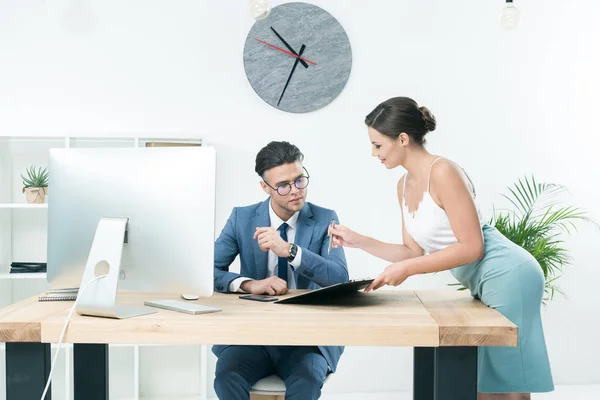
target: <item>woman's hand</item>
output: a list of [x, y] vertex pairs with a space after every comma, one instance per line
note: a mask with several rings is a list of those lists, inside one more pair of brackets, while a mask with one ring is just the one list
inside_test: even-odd
[[407, 261], [403, 261], [395, 263], [388, 265], [381, 274], [363, 291], [367, 293], [373, 290], [376, 290], [385, 285], [397, 286], [404, 282], [410, 275]]
[[342, 246], [352, 248], [360, 248], [365, 237], [342, 225], [337, 224], [333, 228], [329, 226], [328, 234], [333, 235], [331, 239], [333, 242], [332, 247], [336, 248]]

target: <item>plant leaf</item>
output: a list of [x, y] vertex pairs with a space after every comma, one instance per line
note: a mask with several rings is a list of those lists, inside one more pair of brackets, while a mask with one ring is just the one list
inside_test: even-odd
[[514, 206], [516, 210], [509, 210], [504, 213], [494, 210], [494, 215], [490, 221], [503, 235], [516, 244], [528, 251], [539, 263], [545, 278], [545, 293], [551, 301], [556, 293], [565, 294], [554, 282], [562, 275], [563, 267], [571, 265], [572, 259], [561, 238], [561, 234], [570, 234], [577, 231], [576, 223], [581, 221], [591, 223], [600, 228], [598, 224], [589, 218], [586, 212], [575, 206], [563, 206], [556, 198], [567, 189], [563, 186], [551, 183], [538, 183], [533, 175], [518, 180], [512, 187], [508, 187], [509, 195], [501, 195]]

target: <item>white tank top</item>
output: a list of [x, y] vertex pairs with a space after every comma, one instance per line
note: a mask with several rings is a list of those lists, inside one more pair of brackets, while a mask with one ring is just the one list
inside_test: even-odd
[[[405, 197], [405, 192], [407, 173], [404, 177], [403, 192], [402, 198], [404, 222], [406, 230], [422, 249], [427, 253], [432, 253], [443, 249], [457, 242], [446, 213], [433, 199], [429, 193], [431, 168], [435, 162], [444, 157], [439, 157], [433, 161], [430, 167], [428, 177], [427, 191], [423, 195], [422, 199], [414, 213], [409, 212]], [[476, 201], [475, 203], [481, 226], [485, 225], [486, 221], [485, 222]], [[469, 177], [465, 173], [470, 184], [470, 188], [473, 192], [475, 198], [475, 192], [474, 187]]]

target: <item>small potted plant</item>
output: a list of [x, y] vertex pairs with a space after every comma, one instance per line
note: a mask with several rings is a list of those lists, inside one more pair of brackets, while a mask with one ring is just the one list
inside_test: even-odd
[[26, 195], [27, 203], [36, 204], [41, 204], [45, 202], [45, 199], [48, 192], [48, 175], [47, 168], [38, 167], [38, 169], [33, 165], [26, 169], [26, 176], [21, 175], [24, 186], [22, 190]]
[[[567, 191], [565, 187], [557, 184], [549, 183], [539, 183], [531, 176], [520, 179], [513, 186], [508, 188], [510, 195], [501, 195], [511, 203], [514, 209], [496, 213], [489, 222], [511, 241], [528, 251], [538, 262], [545, 278], [545, 292], [544, 305], [547, 300], [552, 300], [556, 293], [564, 294], [556, 282], [562, 275], [564, 267], [571, 265], [572, 259], [562, 234], [570, 234], [577, 230], [576, 224], [580, 222], [588, 222], [597, 227], [597, 223], [590, 218], [586, 211], [574, 206], [566, 205], [560, 200], [560, 196]], [[458, 290], [466, 289], [459, 282], [450, 286], [458, 286]]]
[[490, 222], [510, 240], [528, 251], [538, 262], [543, 272], [545, 279], [545, 300], [552, 300], [557, 292], [565, 296], [556, 282], [562, 275], [564, 267], [570, 266], [573, 261], [568, 247], [563, 238], [563, 234], [570, 234], [577, 231], [576, 223], [583, 222], [591, 223], [594, 227], [599, 227], [597, 223], [590, 218], [587, 212], [575, 206], [563, 204], [560, 197], [567, 191], [566, 187], [551, 183], [538, 183], [533, 176], [521, 179], [508, 189], [511, 195], [503, 195], [512, 205], [515, 209], [496, 214]]

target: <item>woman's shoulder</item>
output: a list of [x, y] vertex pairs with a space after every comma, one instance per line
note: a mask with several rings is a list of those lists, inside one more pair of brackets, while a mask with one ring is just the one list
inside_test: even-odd
[[444, 157], [438, 157], [431, 166], [430, 177], [431, 180], [442, 181], [458, 177], [461, 177], [464, 173], [463, 169], [455, 162], [451, 160]]
[[446, 188], [448, 190], [454, 190], [457, 185], [463, 184], [474, 194], [475, 192], [473, 184], [471, 180], [462, 167], [455, 162], [446, 158], [442, 158], [433, 164], [430, 173], [430, 188], [433, 187], [433, 190]]

